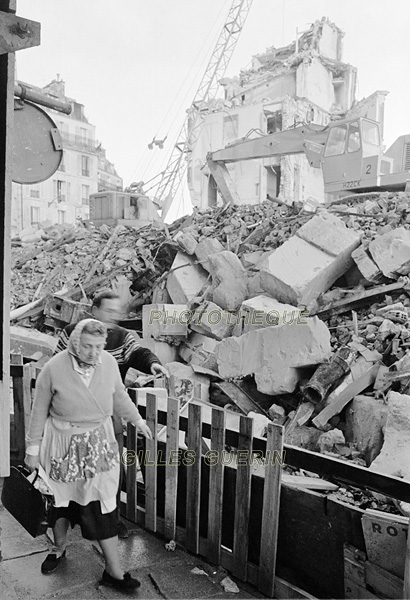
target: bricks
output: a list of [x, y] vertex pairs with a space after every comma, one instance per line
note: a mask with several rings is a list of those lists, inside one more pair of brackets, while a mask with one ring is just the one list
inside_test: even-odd
[[267, 293], [281, 302], [289, 303], [298, 306], [307, 305], [316, 299], [318, 295], [328, 290], [331, 286], [352, 264], [351, 253], [360, 243], [360, 236], [345, 227], [342, 221], [331, 215], [325, 215], [314, 218], [302, 227], [297, 233], [268, 256], [260, 267], [261, 277], [261, 285]]

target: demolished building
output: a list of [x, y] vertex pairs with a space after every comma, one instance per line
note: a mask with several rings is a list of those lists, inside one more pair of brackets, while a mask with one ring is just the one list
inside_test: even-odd
[[[333, 116], [343, 116], [353, 105], [355, 100], [357, 69], [342, 61], [342, 48], [343, 32], [326, 18], [315, 23], [294, 42], [283, 48], [272, 47], [252, 58], [252, 67], [233, 79], [224, 78], [220, 83], [225, 88], [225, 100], [211, 103], [204, 117], [200, 135], [189, 162], [189, 183], [193, 206], [204, 207], [216, 203], [216, 188], [211, 174], [205, 165], [206, 154], [241, 138], [252, 136], [255, 130], [266, 134], [288, 129], [302, 123], [311, 123], [325, 126]], [[230, 173], [237, 186], [239, 195], [244, 204], [261, 202], [269, 195], [280, 198], [288, 203], [293, 201], [304, 202], [311, 196], [319, 201], [324, 201], [322, 173], [311, 167], [304, 156], [292, 155], [230, 166]]]

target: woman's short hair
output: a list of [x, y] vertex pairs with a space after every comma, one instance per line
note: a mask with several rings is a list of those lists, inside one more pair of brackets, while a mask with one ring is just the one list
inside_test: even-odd
[[107, 329], [105, 324], [101, 322], [97, 321], [92, 321], [85, 324], [82, 333], [84, 333], [97, 336], [104, 336], [104, 338], [107, 334]]

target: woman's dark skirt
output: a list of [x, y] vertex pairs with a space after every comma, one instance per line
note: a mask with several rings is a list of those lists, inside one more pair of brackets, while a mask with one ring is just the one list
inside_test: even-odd
[[49, 519], [49, 526], [53, 527], [58, 519], [65, 518], [69, 520], [72, 528], [77, 524], [80, 526], [83, 538], [90, 540], [102, 540], [111, 538], [117, 535], [118, 531], [118, 526], [116, 510], [109, 513], [102, 514], [100, 501], [93, 501], [84, 506], [80, 505], [74, 501], [70, 501], [68, 507], [52, 507]]

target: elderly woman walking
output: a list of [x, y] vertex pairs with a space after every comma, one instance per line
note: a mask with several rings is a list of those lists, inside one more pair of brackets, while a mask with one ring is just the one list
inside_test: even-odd
[[33, 407], [27, 439], [26, 464], [31, 470], [40, 465], [42, 473], [54, 495], [55, 503], [52, 511], [50, 524], [53, 528], [55, 548], [46, 558], [41, 567], [42, 574], [48, 574], [54, 571], [65, 557], [69, 525], [79, 524], [84, 539], [98, 540], [105, 559], [105, 567], [101, 583], [115, 588], [129, 590], [138, 588], [140, 583], [128, 573], [124, 573], [119, 564], [116, 509], [116, 499], [119, 477], [119, 455], [111, 418], [114, 413], [132, 423], [148, 438], [153, 437], [150, 430], [129, 397], [122, 383], [118, 366], [114, 358], [104, 350], [107, 332], [104, 324], [94, 319], [85, 319], [77, 324], [70, 337], [67, 349], [49, 360], [43, 368], [37, 381]]

